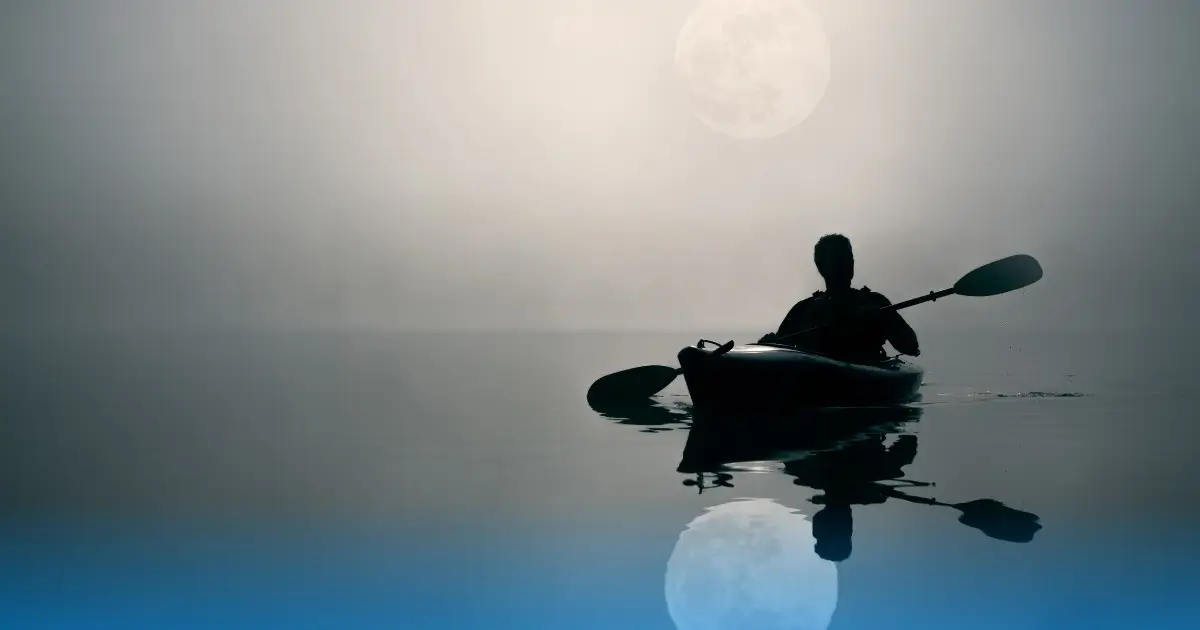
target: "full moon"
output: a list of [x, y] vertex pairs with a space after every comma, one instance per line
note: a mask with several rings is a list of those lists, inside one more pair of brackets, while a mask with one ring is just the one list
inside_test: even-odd
[[669, 614], [679, 630], [755, 629], [760, 630], [825, 630], [829, 625], [836, 607], [838, 593], [836, 565], [815, 555], [811, 522], [802, 514], [767, 499], [751, 499], [730, 502], [711, 508], [691, 522], [679, 538], [667, 563], [665, 594]]
[[824, 95], [830, 78], [830, 45], [821, 22], [800, 0], [704, 0], [683, 25], [677, 41], [674, 65], [683, 82], [696, 116], [714, 130], [738, 138], [767, 138], [787, 132], [811, 115]]

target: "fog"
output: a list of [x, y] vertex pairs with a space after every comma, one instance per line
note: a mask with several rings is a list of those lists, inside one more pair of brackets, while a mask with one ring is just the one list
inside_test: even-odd
[[1181, 326], [1197, 303], [1196, 203], [1200, 198], [1200, 86], [1194, 77], [1200, 5], [1188, 2], [1056, 1], [809, 2], [829, 32], [832, 80], [813, 117], [782, 137], [741, 141], [715, 133], [693, 117], [671, 66], [676, 36], [694, 0], [404, 0], [311, 1], [21, 0], [3, 3], [0, 33], [0, 321], [6, 329], [143, 327], [306, 326], [405, 329], [465, 328], [771, 330], [794, 301], [821, 287], [811, 261], [814, 240], [834, 230], [851, 236], [858, 260], [858, 280], [898, 301], [948, 286], [972, 267], [1020, 251], [1038, 257], [1047, 277], [1023, 293], [984, 299], [959, 298], [907, 312], [915, 326], [1135, 329]]

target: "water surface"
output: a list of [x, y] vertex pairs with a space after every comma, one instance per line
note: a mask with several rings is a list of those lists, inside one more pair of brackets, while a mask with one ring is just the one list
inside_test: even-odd
[[[616, 411], [590, 408], [583, 396], [592, 380], [606, 373], [645, 363], [673, 364], [675, 352], [697, 335], [619, 334], [405, 334], [326, 332], [9, 336], [0, 349], [0, 626], [7, 628], [686, 628], [702, 611], [714, 621], [736, 601], [765, 600], [757, 627], [821, 627], [819, 608], [832, 603], [829, 628], [1195, 627], [1200, 491], [1187, 356], [1131, 338], [996, 332], [923, 336], [927, 374], [921, 402], [869, 430], [771, 452], [747, 443], [747, 462], [706, 461], [698, 472], [683, 464], [693, 419], [682, 379], [646, 406]], [[1036, 519], [1036, 528], [1006, 536], [954, 506], [985, 498]], [[669, 604], [672, 579], [704, 586], [704, 600]], [[681, 534], [699, 531], [693, 560], [680, 560]], [[747, 506], [765, 506], [767, 516], [737, 516]], [[774, 625], [786, 601], [792, 626]]]

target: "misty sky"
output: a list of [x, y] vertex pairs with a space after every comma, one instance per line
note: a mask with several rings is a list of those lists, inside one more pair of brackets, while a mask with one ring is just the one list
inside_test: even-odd
[[286, 1], [15, 0], [0, 8], [0, 320], [17, 329], [42, 326], [315, 325], [427, 328], [439, 327], [773, 329], [792, 302], [821, 287], [810, 260], [814, 240], [839, 230], [853, 238], [860, 282], [899, 300], [944, 287], [978, 264], [1021, 251], [1040, 258], [1047, 278], [1024, 293], [980, 300], [961, 298], [907, 312], [914, 325], [1171, 326], [1189, 318], [1195, 296], [1200, 190], [1200, 83], [1195, 80], [1200, 4], [1182, 1], [1034, 0], [811, 1], [829, 35], [833, 68], [826, 96], [810, 119], [783, 137], [749, 141], [719, 136], [692, 116], [671, 65], [677, 32], [696, 4], [693, 0], [424, 0]]

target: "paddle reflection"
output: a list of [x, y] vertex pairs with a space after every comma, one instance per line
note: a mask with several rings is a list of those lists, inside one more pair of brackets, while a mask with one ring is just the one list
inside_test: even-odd
[[853, 524], [852, 506], [880, 504], [891, 499], [960, 510], [959, 521], [993, 538], [1013, 542], [1029, 542], [1041, 527], [1037, 515], [1012, 509], [993, 499], [980, 499], [963, 503], [948, 503], [904, 492], [901, 488], [924, 488], [935, 484], [905, 478], [904, 468], [913, 462], [917, 454], [918, 436], [900, 433], [905, 425], [919, 420], [923, 410], [917, 407], [883, 407], [826, 409], [789, 417], [705, 416], [694, 417], [678, 471], [695, 476], [683, 483], [702, 492], [715, 487], [732, 487], [732, 473], [744, 462], [777, 462], [783, 464], [783, 473], [794, 478], [792, 483], [819, 491], [810, 501], [823, 507], [812, 517], [817, 554], [824, 559], [841, 562], [851, 555]]
[[657, 432], [689, 427], [692, 420], [692, 406], [684, 401], [673, 404], [665, 404], [649, 398], [637, 401], [606, 400], [590, 396], [587, 403], [599, 415], [622, 424], [632, 425], [642, 427], [642, 432]]

